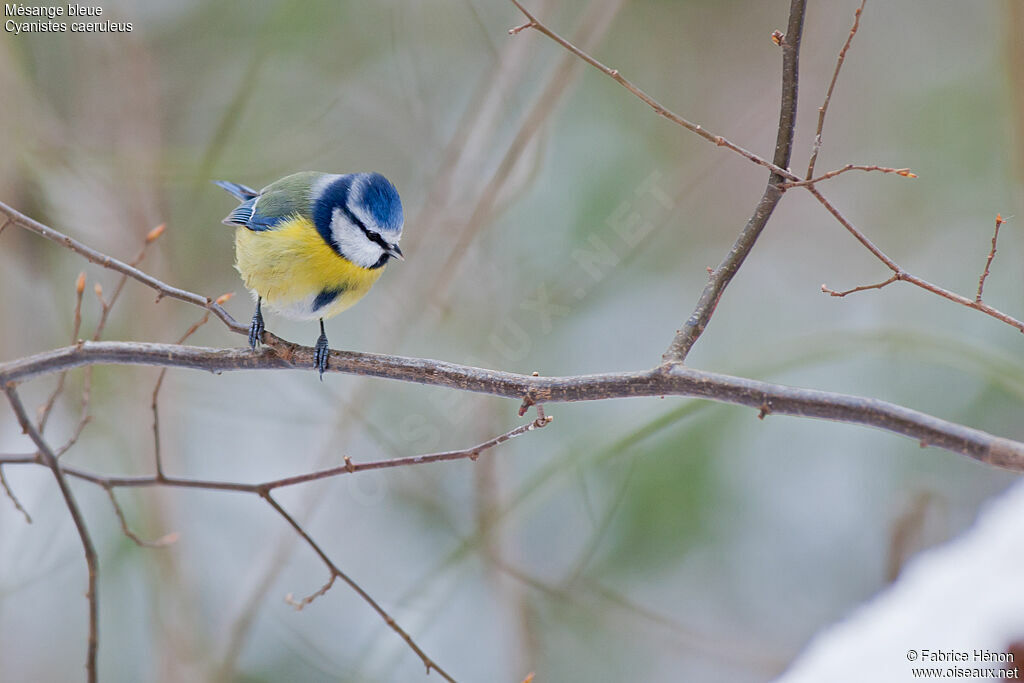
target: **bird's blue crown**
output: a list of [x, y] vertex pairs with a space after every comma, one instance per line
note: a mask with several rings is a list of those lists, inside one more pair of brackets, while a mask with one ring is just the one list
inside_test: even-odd
[[398, 232], [402, 230], [404, 219], [401, 201], [396, 189], [384, 176], [378, 173], [362, 174], [363, 178], [360, 195], [357, 201], [364, 211], [374, 218], [377, 225], [382, 231], [391, 232]]
[[317, 229], [331, 243], [330, 233], [333, 210], [340, 209], [352, 223], [362, 228], [384, 233], [400, 233], [404, 224], [404, 219], [401, 201], [396, 188], [380, 173], [358, 173], [339, 176], [325, 187], [314, 201], [313, 216]]

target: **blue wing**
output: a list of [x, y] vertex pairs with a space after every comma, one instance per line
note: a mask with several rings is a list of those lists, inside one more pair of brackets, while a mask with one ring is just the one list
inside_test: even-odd
[[248, 227], [253, 217], [256, 198], [252, 198], [245, 201], [230, 213], [222, 222], [227, 225], [238, 225]]
[[248, 200], [258, 196], [259, 192], [244, 185], [227, 181], [211, 181], [216, 185], [224, 189], [240, 200]]
[[244, 185], [227, 181], [212, 181], [218, 186], [224, 189], [243, 202], [232, 211], [221, 222], [227, 225], [237, 225], [256, 230], [264, 230], [268, 227], [252, 227], [255, 213], [255, 205], [260, 193]]
[[242, 202], [222, 222], [228, 225], [239, 225], [254, 231], [270, 230], [280, 223], [297, 215], [308, 215], [310, 207], [309, 195], [313, 180], [324, 174], [312, 172], [303, 172], [288, 176], [272, 184], [260, 191], [256, 191], [243, 185], [226, 181], [213, 181]]

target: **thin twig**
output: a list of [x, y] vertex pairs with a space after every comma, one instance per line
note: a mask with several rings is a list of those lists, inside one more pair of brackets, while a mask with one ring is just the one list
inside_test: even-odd
[[[158, 403], [158, 397], [167, 371], [166, 367], [161, 369], [154, 387], [151, 400], [151, 409], [153, 416], [154, 457], [156, 477], [164, 478], [164, 473], [162, 461]], [[209, 320], [210, 313], [209, 309], [200, 319], [189, 328], [175, 343], [181, 344], [185, 341]], [[231, 293], [219, 296], [216, 301], [219, 306], [231, 298]]]
[[811, 179], [798, 181], [788, 182], [779, 184], [779, 188], [786, 189], [809, 186], [827, 180], [851, 171], [880, 172], [886, 174], [895, 174], [902, 177], [913, 178], [917, 178], [917, 174], [913, 173], [909, 168], [898, 168], [886, 167], [875, 165], [862, 165], [848, 164], [840, 168], [830, 171]]
[[998, 231], [1003, 219], [997, 215], [991, 250], [980, 278], [976, 296], [973, 300], [936, 285], [906, 272], [840, 213], [815, 187], [815, 183], [848, 170], [877, 170], [909, 177], [917, 177], [907, 169], [890, 169], [871, 167], [848, 166], [816, 178], [811, 178], [821, 143], [821, 135], [830, 100], [847, 52], [859, 27], [859, 22], [866, 0], [862, 0], [860, 7], [856, 10], [854, 22], [846, 41], [838, 56], [837, 63], [823, 105], [819, 109], [818, 127], [805, 181], [782, 184], [785, 188], [803, 186], [870, 252], [893, 272], [892, 277], [880, 283], [856, 287], [842, 292], [833, 291], [823, 285], [821, 291], [839, 297], [870, 289], [879, 289], [898, 280], [908, 282], [939, 296], [989, 315], [1024, 332], [1024, 322], [983, 303], [982, 298], [983, 287], [995, 254]]
[[299, 612], [318, 598], [326, 594], [333, 586], [338, 577], [335, 573], [332, 572], [327, 582], [319, 589], [313, 593], [299, 599], [295, 599], [294, 594], [288, 593], [285, 597], [285, 602], [293, 607]]
[[833, 290], [822, 284], [821, 288], [822, 292], [826, 293], [834, 297], [844, 297], [851, 294], [863, 291], [875, 289], [881, 289], [894, 282], [900, 279], [898, 272], [886, 280], [878, 283], [867, 285], [858, 286], [847, 290], [839, 291]]
[[158, 403], [158, 395], [168, 368], [162, 368], [154, 387], [151, 402], [151, 409], [153, 417], [153, 423], [152, 427], [154, 446], [154, 463], [156, 476], [160, 479], [164, 479], [164, 473], [162, 461], [160, 430]]
[[24, 516], [26, 523], [31, 524], [32, 520], [30, 515], [20, 502], [14, 493], [7, 480], [2, 466], [0, 466], [0, 487], [2, 487], [6, 495], [11, 501], [16, 509]]
[[[62, 392], [66, 381], [67, 372], [60, 374], [56, 386], [46, 402], [40, 409], [36, 428], [43, 434], [49, 417], [57, 399]], [[71, 338], [71, 343], [75, 343], [78, 338], [81, 326], [81, 309], [86, 279], [85, 273], [81, 272], [77, 278], [75, 287], [76, 295], [76, 300], [73, 317], [73, 328]]]
[[[120, 296], [129, 277], [128, 273], [122, 272], [121, 276], [117, 282], [109, 301], [103, 299], [101, 286], [96, 284], [96, 293], [101, 305], [101, 314], [93, 335], [93, 340], [98, 341], [101, 337], [113, 308]], [[144, 259], [148, 248], [163, 231], [164, 226], [160, 225], [148, 234], [136, 257], [128, 263], [129, 267], [136, 268]], [[149, 237], [155, 234], [157, 237]]]
[[[688, 368], [678, 364], [663, 365], [644, 371], [561, 377], [539, 377], [478, 368], [435, 360], [353, 352], [331, 351], [329, 371], [391, 379], [506, 397], [520, 402], [527, 396], [533, 404], [598, 400], [644, 396], [688, 396], [760, 409], [768, 401], [774, 413], [826, 419], [878, 428], [1012, 470], [1024, 471], [1024, 443], [1001, 438], [894, 404], [869, 398], [786, 386]], [[81, 345], [47, 352], [0, 364], [0, 383], [16, 382], [86, 364], [144, 365], [201, 369], [213, 372], [246, 369], [312, 369], [313, 348], [282, 342], [260, 355], [239, 349], [222, 349], [129, 342], [87, 342]], [[919, 283], [913, 276], [903, 274], [900, 278]]]
[[481, 453], [525, 433], [545, 426], [553, 420], [552, 416], [545, 416], [515, 428], [503, 434], [468, 449], [358, 463], [354, 462], [347, 456], [343, 465], [306, 474], [269, 481], [254, 487], [259, 491], [266, 491], [334, 476], [365, 471], [464, 459], [476, 460]]
[[542, 23], [517, 0], [511, 0], [527, 19], [527, 23], [509, 30], [510, 35], [515, 35], [527, 29], [533, 29], [543, 34], [587, 63], [609, 76], [649, 106], [659, 115], [685, 128], [717, 146], [724, 147], [740, 155], [757, 164], [769, 169], [775, 174], [791, 180], [801, 180], [783, 165], [771, 162], [739, 146], [722, 136], [712, 133], [701, 126], [691, 122], [668, 109], [620, 74], [618, 70], [608, 67]]
[[38, 450], [43, 462], [53, 473], [79, 535], [84, 551], [88, 574], [88, 587], [86, 595], [89, 607], [89, 629], [86, 664], [87, 678], [90, 683], [95, 683], [98, 679], [97, 656], [99, 639], [98, 598], [98, 563], [97, 554], [83, 517], [58, 461], [50, 447], [39, 432], [31, 422], [13, 384], [4, 382], [3, 388], [22, 429], [33, 442]]
[[1001, 226], [1005, 221], [1001, 214], [997, 214], [995, 221], [995, 227], [993, 236], [991, 242], [991, 249], [987, 257], [983, 272], [980, 277], [976, 297], [975, 299], [976, 303], [981, 304], [984, 285], [986, 280], [990, 273], [990, 268], [996, 252], [998, 235]]
[[91, 402], [92, 372], [92, 368], [87, 367], [84, 374], [81, 395], [79, 413], [79, 419], [73, 432], [65, 443], [55, 450], [55, 454], [58, 459], [72, 447], [77, 442], [87, 425], [91, 420], [90, 408]]
[[854, 22], [847, 38], [839, 53], [836, 64], [823, 104], [818, 110], [819, 114], [816, 133], [806, 175], [807, 180], [812, 178], [815, 166], [822, 143], [822, 132], [828, 108], [847, 52], [859, 28], [860, 18], [867, 0], [863, 0], [855, 13]]
[[[72, 434], [64, 444], [55, 450], [55, 455], [59, 458], [77, 442], [91, 418], [90, 407], [92, 380], [92, 367], [86, 369], [83, 380], [79, 420]], [[93, 288], [101, 307], [101, 313], [92, 337], [92, 341], [98, 341], [101, 337], [113, 308], [118, 300], [129, 277], [128, 273], [122, 272], [109, 301], [104, 298], [102, 285], [97, 282]], [[67, 373], [61, 373], [56, 386], [45, 404], [40, 408], [38, 428], [42, 434], [49, 416], [57, 399], [64, 389]], [[85, 272], [79, 274], [76, 283], [76, 302], [73, 321], [72, 343], [76, 342], [81, 326], [81, 308], [85, 282]], [[150, 245], [156, 241], [165, 231], [165, 224], [161, 224], [148, 232], [136, 257], [126, 265], [130, 268], [135, 268], [143, 261]]]
[[117, 500], [114, 492], [113, 487], [104, 487], [110, 499], [117, 517], [120, 523], [123, 533], [140, 547], [155, 548], [165, 547], [174, 543], [178, 540], [179, 534], [176, 532], [169, 533], [153, 541], [147, 541], [141, 538], [129, 528], [124, 512]]
[[73, 432], [61, 446], [55, 450], [56, 457], [61, 458], [78, 440], [86, 427], [91, 420], [89, 409], [91, 390], [88, 386], [84, 387], [82, 395], [79, 420]]
[[808, 190], [836, 219], [849, 232], [870, 252], [887, 266], [892, 271], [898, 273], [902, 272], [901, 268], [866, 236], [859, 230], [848, 220], [813, 186], [808, 186]]
[[774, 170], [788, 168], [791, 156], [796, 120], [799, 73], [799, 52], [803, 29], [806, 0], [792, 0], [787, 31], [780, 43], [783, 55], [781, 102], [773, 169], [762, 197], [754, 212], [728, 253], [711, 275], [691, 315], [677, 332], [662, 358], [665, 363], [682, 363], [708, 324], [722, 295], [752, 249], [783, 194], [778, 186], [785, 178], [794, 179], [788, 171], [781, 172]]
[[[948, 300], [983, 313], [1014, 327], [1024, 333], [1024, 322], [1013, 317], [980, 301], [963, 296], [906, 272], [891, 258], [875, 245], [858, 229], [833, 205], [812, 186], [808, 186], [808, 191], [866, 248], [895, 274], [896, 280], [907, 282]], [[875, 288], [868, 286], [863, 289]]]
[[[62, 473], [99, 485], [106, 489], [163, 486], [182, 488], [233, 491], [262, 495], [277, 489], [364, 471], [426, 464], [463, 459], [475, 460], [481, 453], [529, 431], [544, 427], [553, 420], [550, 415], [519, 426], [503, 434], [466, 449], [356, 463], [346, 456], [344, 465], [300, 475], [251, 484], [239, 482], [194, 479], [163, 476], [144, 476], [116, 477], [99, 475], [70, 466], [62, 466]], [[19, 456], [0, 456], [0, 465], [25, 464], [39, 464], [35, 457]]]
[[399, 635], [420, 658], [426, 668], [428, 674], [433, 670], [449, 682], [454, 683], [454, 679], [425, 653], [412, 638], [378, 602], [371, 597], [361, 586], [339, 568], [320, 547], [316, 542], [294, 518], [275, 500], [268, 491], [261, 494], [264, 499], [296, 532], [317, 555], [329, 569], [333, 575], [340, 579], [345, 583], [376, 611], [389, 627]]
[[124, 262], [95, 250], [72, 238], [23, 214], [5, 203], [0, 201], [0, 212], [15, 224], [78, 253], [89, 261], [102, 267], [122, 273], [158, 292], [158, 298], [167, 297], [176, 299], [211, 310], [230, 329], [238, 333], [247, 333], [247, 327], [238, 322], [224, 309], [210, 298], [168, 285]]
[[[91, 367], [84, 372], [80, 405], [80, 413], [79, 420], [72, 435], [55, 453], [58, 458], [68, 451], [78, 440], [91, 419], [90, 410], [91, 405], [92, 371]], [[101, 313], [92, 337], [93, 342], [100, 340], [112, 310], [119, 298], [129, 276], [123, 273], [114, 289], [113, 293], [109, 301], [103, 298], [103, 289], [100, 283], [95, 283], [94, 290], [101, 307]], [[144, 258], [148, 246], [153, 240], [147, 237], [137, 256], [128, 265], [133, 268], [140, 264]], [[157, 237], [164, 226], [158, 226]], [[85, 282], [80, 279], [82, 286]], [[151, 230], [150, 235], [155, 233]]]

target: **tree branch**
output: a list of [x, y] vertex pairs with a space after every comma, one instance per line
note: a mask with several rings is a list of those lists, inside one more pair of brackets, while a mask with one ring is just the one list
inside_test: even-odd
[[107, 493], [124, 534], [137, 545], [141, 547], [154, 548], [158, 548], [165, 547], [174, 543], [178, 538], [180, 534], [173, 532], [165, 535], [153, 541], [148, 541], [143, 539], [130, 529], [124, 512], [116, 498], [113, 487], [104, 487]]
[[630, 81], [621, 75], [619, 71], [605, 65], [542, 23], [517, 0], [510, 0], [527, 19], [527, 23], [509, 30], [510, 35], [515, 35], [527, 29], [533, 29], [543, 34], [573, 54], [613, 79], [654, 110], [659, 115], [696, 134], [715, 145], [729, 149], [755, 163], [771, 170], [780, 176], [795, 181], [801, 180], [782, 165], [770, 162], [723, 137], [710, 132], [700, 125], [693, 123], [668, 109]]
[[[536, 377], [427, 359], [354, 352], [331, 351], [329, 371], [404, 381], [500, 396], [536, 404], [668, 395], [698, 398], [751, 407], [766, 414], [776, 413], [865, 425], [905, 436], [1009, 470], [1024, 471], [1024, 443], [1009, 440], [880, 400], [837, 393], [791, 387], [668, 364], [644, 371], [558, 377]], [[312, 369], [313, 349], [281, 341], [257, 354], [242, 349], [223, 349], [130, 342], [88, 342], [0, 364], [0, 383], [18, 382], [64, 369], [93, 364], [142, 365], [199, 369], [213, 372], [248, 369]]]
[[980, 276], [975, 300], [978, 305], [982, 303], [984, 285], [990, 273], [991, 265], [996, 253], [999, 231], [1001, 226], [1005, 221], [1001, 214], [997, 214], [995, 221], [995, 227], [993, 236], [991, 242], [991, 248], [986, 260], [984, 268]]
[[[37, 423], [37, 427], [42, 435], [45, 431], [47, 420], [58, 398], [62, 392], [66, 381], [66, 374], [62, 373], [58, 379], [57, 384], [44, 405], [40, 408]], [[79, 337], [81, 326], [81, 309], [86, 278], [84, 270], [77, 277], [75, 289], [76, 295], [72, 327], [71, 343], [75, 343]]]
[[158, 300], [164, 296], [191, 303], [211, 311], [221, 319], [228, 328], [239, 333], [247, 333], [247, 327], [239, 323], [224, 309], [212, 299], [168, 285], [124, 262], [100, 252], [29, 217], [0, 201], [0, 213], [6, 216], [8, 221], [56, 243], [81, 255], [89, 261], [105, 268], [119, 272], [150, 287], [158, 292]]
[[[108, 491], [118, 488], [139, 488], [160, 486], [237, 492], [263, 495], [277, 489], [364, 471], [427, 464], [464, 459], [475, 460], [484, 452], [525, 433], [547, 426], [553, 418], [549, 416], [538, 418], [491, 439], [466, 449], [356, 463], [345, 455], [344, 465], [304, 474], [257, 483], [194, 479], [168, 476], [158, 473], [152, 476], [105, 476], [70, 466], [61, 465], [61, 473], [98, 485]], [[0, 465], [41, 464], [36, 457], [22, 455], [0, 456]], [[119, 519], [124, 523], [124, 518], [115, 499], [114, 503]]]
[[[361, 471], [424, 464], [461, 459], [476, 460], [481, 453], [520, 435], [548, 425], [553, 419], [544, 415], [539, 405], [537, 419], [467, 449], [354, 464], [346, 455], [344, 465], [326, 470], [254, 484], [166, 477], [161, 470], [152, 477], [110, 477], [68, 466], [61, 466], [40, 437], [36, 442], [49, 466], [53, 469], [60, 482], [65, 482], [65, 475], [75, 477], [99, 486], [107, 492], [125, 535], [140, 546], [159, 547], [173, 543], [178, 535], [173, 533], [149, 543], [130, 530], [125, 515], [114, 494], [115, 489], [159, 486], [252, 493], [260, 496], [285, 520], [318, 556], [331, 572], [331, 578], [323, 587], [306, 598], [296, 601], [289, 596], [286, 601], [300, 609], [328, 591], [337, 578], [347, 584], [384, 619], [385, 623], [402, 638], [420, 658], [428, 672], [435, 670], [447, 681], [455, 680], [422, 650], [405, 630], [356, 582], [339, 568], [297, 521], [272, 496], [272, 490]], [[16, 464], [44, 464], [39, 458], [28, 456], [0, 456], [0, 466]], [[25, 412], [10, 383], [6, 389], [20, 421]], [[94, 638], [90, 638], [91, 670], [95, 670]], [[95, 551], [90, 566], [90, 578], [94, 577]], [[89, 538], [83, 524], [79, 527], [84, 539]], [[22, 425], [39, 435], [26, 421]], [[69, 508], [74, 505], [73, 499], [69, 499]]]
[[[978, 295], [975, 300], [959, 294], [904, 271], [901, 266], [886, 254], [855, 226], [813, 186], [807, 186], [808, 190], [843, 227], [852, 235], [870, 252], [890, 269], [894, 275], [883, 283], [875, 285], [856, 287], [843, 293], [842, 296], [854, 292], [879, 288], [897, 280], [907, 282], [948, 300], [983, 313], [1024, 332], [1024, 322], [989, 305], [980, 300], [980, 286]], [[823, 286], [823, 291], [834, 296], [841, 295]], [[990, 255], [994, 258], [994, 250]], [[982, 280], [979, 285], [984, 285]]]
[[781, 189], [787, 189], [811, 186], [838, 176], [851, 171], [878, 172], [885, 174], [894, 174], [902, 177], [911, 178], [915, 178], [918, 176], [908, 168], [901, 168], [885, 167], [877, 165], [864, 165], [848, 164], [840, 168], [830, 171], [816, 177], [801, 181], [795, 181], [782, 183], [778, 184]]
[[17, 393], [13, 383], [2, 382], [6, 394], [23, 432], [34, 442], [45, 465], [50, 468], [56, 480], [80, 537], [86, 560], [88, 575], [88, 587], [86, 595], [89, 607], [89, 631], [86, 662], [87, 678], [90, 683], [95, 683], [98, 679], [97, 661], [98, 643], [98, 565], [97, 554], [81, 512], [53, 451], [30, 420], [24, 406]]
[[29, 513], [23, 506], [13, 491], [7, 479], [2, 466], [0, 466], [0, 488], [2, 488], [5, 494], [9, 499], [17, 510], [21, 513], [28, 524], [32, 524], [32, 519]]
[[777, 186], [786, 179], [794, 180], [788, 170], [791, 154], [796, 120], [799, 73], [799, 51], [803, 28], [806, 0], [792, 0], [787, 32], [780, 42], [783, 53], [782, 86], [780, 113], [773, 170], [763, 195], [751, 217], [722, 262], [711, 274], [693, 312], [676, 335], [663, 356], [663, 362], [682, 363], [710, 320], [724, 291], [752, 249], [784, 192]]
[[455, 683], [455, 679], [439, 666], [422, 650], [405, 630], [401, 628], [398, 624], [383, 607], [372, 598], [363, 588], [340, 569], [319, 546], [316, 542], [304, 529], [272, 496], [268, 491], [261, 495], [272, 508], [289, 523], [296, 532], [318, 556], [329, 569], [333, 577], [339, 578], [343, 581], [379, 614], [388, 626], [397, 633], [420, 658], [426, 668], [427, 675], [434, 670], [447, 681]]
[[[22, 427], [39, 449], [34, 455], [0, 456], [0, 484], [20, 509], [3, 476], [3, 465], [40, 464], [52, 469], [83, 544], [89, 575], [89, 640], [87, 666], [90, 682], [97, 679], [98, 617], [98, 560], [85, 524], [65, 477], [72, 476], [100, 486], [108, 493], [124, 532], [136, 542], [143, 543], [130, 529], [114, 493], [114, 488], [160, 486], [247, 492], [261, 496], [315, 552], [331, 573], [324, 587], [295, 604], [302, 606], [326, 592], [340, 577], [414, 650], [426, 667], [450, 681], [451, 677], [434, 663], [382, 607], [332, 561], [309, 534], [271, 495], [275, 489], [360, 471], [476, 457], [483, 451], [549, 422], [541, 410], [545, 402], [585, 401], [638, 396], [685, 396], [751, 407], [762, 417], [777, 413], [871, 426], [1011, 470], [1024, 471], [1024, 443], [1006, 439], [890, 403], [869, 398], [797, 388], [689, 369], [681, 364], [709, 322], [721, 297], [754, 245], [786, 189], [804, 187], [894, 274], [886, 281], [841, 292], [826, 291], [836, 296], [883, 287], [900, 279], [1004, 321], [1024, 331], [1024, 324], [982, 303], [982, 291], [996, 247], [996, 235], [973, 301], [906, 273], [848, 221], [817, 191], [815, 184], [852, 170], [885, 172], [912, 177], [908, 169], [850, 165], [813, 178], [825, 116], [845, 55], [858, 28], [863, 1], [838, 61], [819, 118], [817, 133], [805, 181], [789, 171], [796, 115], [800, 48], [806, 0], [792, 0], [786, 35], [776, 34], [783, 53], [781, 104], [775, 155], [770, 162], [670, 111], [632, 83], [538, 21], [518, 0], [511, 0], [530, 21], [510, 32], [535, 29], [619, 83], [662, 117], [771, 171], [763, 196], [728, 254], [712, 274], [695, 308], [664, 355], [662, 365], [646, 371], [563, 377], [534, 377], [426, 359], [337, 351], [331, 351], [330, 371], [404, 381], [501, 396], [537, 406], [538, 419], [466, 450], [356, 463], [345, 457], [345, 465], [256, 484], [165, 477], [161, 460], [157, 401], [164, 372], [154, 388], [152, 403], [156, 475], [147, 477], [111, 477], [61, 465], [56, 458], [74, 443], [88, 416], [87, 409], [72, 440], [56, 452], [45, 442], [42, 430], [64, 383], [62, 378], [40, 413], [38, 428], [33, 426], [16, 391], [17, 384], [42, 375], [101, 364], [126, 364], [201, 369], [214, 372], [245, 369], [311, 369], [313, 351], [267, 333], [263, 352], [158, 344], [97, 341], [111, 309], [128, 277], [158, 291], [157, 300], [165, 296], [201, 306], [207, 313], [185, 338], [214, 312], [232, 332], [244, 334], [248, 328], [234, 320], [216, 300], [168, 285], [129, 264], [99, 252], [28, 217], [0, 201], [1, 232], [12, 222], [122, 275], [108, 303], [98, 294], [103, 310], [94, 340], [0, 364], [0, 382]], [[160, 227], [147, 235], [147, 244], [160, 235]]]
[[847, 38], [838, 55], [836, 65], [822, 105], [818, 110], [818, 122], [814, 141], [806, 175], [806, 179], [811, 179], [822, 144], [822, 134], [826, 116], [839, 75], [845, 60], [846, 55], [859, 28], [860, 19], [867, 0], [863, 0], [855, 12], [854, 21]]
[[833, 297], [841, 298], [852, 294], [864, 291], [881, 289], [899, 280], [900, 278], [899, 274], [894, 274], [886, 280], [872, 284], [857, 286], [846, 290], [838, 291], [830, 289], [827, 285], [822, 284], [821, 289], [823, 293], [826, 293]]

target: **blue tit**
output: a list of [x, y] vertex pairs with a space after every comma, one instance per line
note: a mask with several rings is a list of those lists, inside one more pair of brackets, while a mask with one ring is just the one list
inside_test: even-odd
[[382, 274], [390, 258], [404, 260], [399, 244], [404, 222], [401, 200], [394, 186], [380, 173], [331, 174], [318, 172], [300, 172], [285, 177], [258, 191], [228, 181], [213, 181], [243, 202], [221, 222], [237, 227], [235, 236], [236, 268], [257, 302], [249, 331], [249, 344], [254, 351], [264, 332], [262, 305], [289, 318], [305, 320], [319, 319], [321, 332], [315, 347], [315, 366], [321, 378], [327, 367], [329, 349], [323, 320], [346, 310], [363, 297]]

